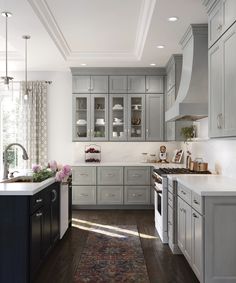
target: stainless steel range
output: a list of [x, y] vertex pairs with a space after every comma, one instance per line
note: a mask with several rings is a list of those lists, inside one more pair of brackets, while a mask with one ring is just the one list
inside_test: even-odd
[[167, 175], [172, 174], [210, 174], [210, 172], [209, 171], [203, 172], [197, 172], [184, 168], [159, 168], [157, 169], [153, 169], [152, 175], [153, 181], [154, 195], [155, 217], [155, 226], [160, 237], [163, 243], [168, 243], [168, 182]]

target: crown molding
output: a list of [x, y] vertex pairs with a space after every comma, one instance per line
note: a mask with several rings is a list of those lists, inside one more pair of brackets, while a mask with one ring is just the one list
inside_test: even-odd
[[135, 42], [134, 46], [134, 50], [129, 52], [123, 52], [117, 51], [105, 50], [101, 52], [84, 52], [73, 50], [72, 49], [67, 41], [56, 20], [46, 0], [27, 0], [33, 9], [39, 19], [45, 28], [61, 54], [65, 61], [72, 61], [84, 59], [110, 60], [114, 59], [120, 61], [139, 61], [142, 55], [146, 39], [150, 25], [156, 2], [156, 0], [142, 0], [142, 4], [140, 9], [140, 13], [137, 28]]

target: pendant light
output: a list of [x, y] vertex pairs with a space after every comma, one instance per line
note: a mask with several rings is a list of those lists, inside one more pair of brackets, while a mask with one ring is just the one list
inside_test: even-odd
[[12, 16], [13, 15], [9, 12], [1, 12], [2, 16], [6, 18], [6, 46], [5, 44], [6, 48], [6, 55], [5, 53], [6, 59], [6, 73], [4, 77], [1, 77], [1, 78], [3, 81], [6, 89], [8, 90], [9, 88], [9, 83], [12, 79], [13, 81], [13, 77], [9, 77], [8, 74], [8, 24], [7, 26], [8, 22], [8, 18]]
[[28, 88], [27, 73], [27, 40], [31, 39], [30, 38], [30, 36], [29, 35], [25, 35], [21, 37], [25, 40], [25, 90], [24, 99], [27, 100], [28, 98], [29, 93], [30, 89]]

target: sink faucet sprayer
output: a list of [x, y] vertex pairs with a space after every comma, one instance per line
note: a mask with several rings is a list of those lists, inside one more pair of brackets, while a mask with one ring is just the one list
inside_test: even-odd
[[21, 147], [23, 151], [23, 155], [22, 156], [23, 160], [28, 160], [29, 158], [25, 148], [20, 144], [18, 143], [12, 143], [8, 145], [5, 149], [3, 154], [4, 162], [4, 168], [3, 179], [8, 179], [8, 167], [7, 152], [9, 148], [13, 146], [17, 146]]

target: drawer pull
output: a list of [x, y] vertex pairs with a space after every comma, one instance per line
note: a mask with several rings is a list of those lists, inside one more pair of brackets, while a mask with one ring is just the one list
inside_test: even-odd
[[80, 196], [87, 197], [88, 197], [88, 194], [80, 194]]
[[194, 218], [199, 218], [194, 212], [193, 215]]
[[36, 217], [41, 217], [42, 216], [42, 212], [38, 212], [37, 214], [36, 212]]
[[80, 176], [88, 176], [88, 174], [86, 173], [80, 173]]
[[141, 177], [141, 175], [139, 174], [133, 174], [132, 177]]
[[112, 173], [109, 173], [105, 176], [112, 177], [116, 176]]
[[36, 203], [40, 203], [44, 200], [41, 198], [39, 198], [35, 200]]
[[180, 211], [185, 213], [187, 211], [183, 208], [180, 208]]
[[135, 197], [141, 197], [143, 195], [141, 194], [137, 194], [133, 193], [132, 196]]
[[194, 204], [200, 205], [200, 203], [194, 199], [193, 203], [194, 201]]
[[115, 197], [115, 194], [105, 194], [106, 197]]
[[184, 195], [186, 195], [186, 192], [182, 190], [181, 189], [181, 193]]

